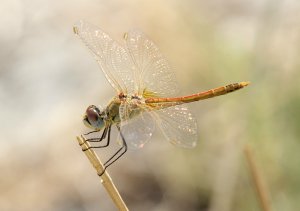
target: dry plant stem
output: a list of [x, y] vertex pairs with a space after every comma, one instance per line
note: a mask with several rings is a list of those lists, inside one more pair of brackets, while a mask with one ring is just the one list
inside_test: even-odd
[[[126, 205], [120, 195], [111, 178], [107, 172], [106, 170], [101, 176], [101, 182], [102, 184], [105, 188], [115, 204], [120, 211], [128, 211], [128, 209]], [[80, 136], [77, 136], [77, 139], [80, 146], [81, 144], [82, 149], [89, 149], [84, 151], [85, 154], [88, 158], [93, 166], [96, 170], [99, 176], [104, 170], [103, 164], [102, 164], [94, 150], [90, 148], [90, 144], [89, 143], [85, 141], [84, 137]]]
[[271, 209], [267, 192], [266, 188], [263, 183], [263, 181], [255, 162], [253, 153], [249, 145], [246, 145], [244, 151], [246, 158], [248, 164], [251, 172], [251, 174], [259, 200], [263, 211], [271, 211]]

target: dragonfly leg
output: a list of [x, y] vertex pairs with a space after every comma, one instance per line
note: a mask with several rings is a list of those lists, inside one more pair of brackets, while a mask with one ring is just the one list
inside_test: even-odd
[[127, 149], [127, 145], [124, 137], [120, 130], [120, 128], [121, 127], [117, 126], [118, 130], [119, 130], [122, 141], [122, 147], [109, 159], [104, 163], [104, 168], [103, 173], [102, 171], [99, 175], [98, 173], [99, 176], [103, 175], [103, 174], [107, 168], [120, 158], [120, 157], [126, 153]]
[[99, 132], [95, 130], [96, 131], [92, 131], [82, 135], [83, 139], [84, 137], [84, 142], [79, 145], [81, 146], [87, 142], [87, 141], [90, 142], [98, 142], [102, 141], [105, 137], [107, 132], [107, 128], [105, 128], [100, 138], [92, 138], [88, 139], [90, 138], [85, 138], [85, 136], [90, 134], [92, 133]]
[[84, 136], [97, 132], [99, 132], [99, 130], [93, 130], [95, 131], [91, 131], [87, 133], [83, 134]]
[[108, 136], [107, 143], [105, 145], [101, 146], [92, 146], [82, 150], [85, 151], [91, 148], [103, 148], [108, 146], [110, 141], [110, 136], [111, 126], [109, 126], [105, 128], [100, 138], [94, 138], [86, 139], [85, 142], [84, 141], [81, 145], [85, 143], [86, 141], [89, 142], [100, 142], [104, 139], [106, 138], [108, 132]]

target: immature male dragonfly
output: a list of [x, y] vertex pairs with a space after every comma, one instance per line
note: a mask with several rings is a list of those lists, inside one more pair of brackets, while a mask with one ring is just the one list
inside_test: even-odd
[[103, 130], [102, 135], [98, 138], [90, 138], [85, 141], [92, 142], [100, 142], [106, 139], [105, 145], [93, 146], [93, 148], [101, 148], [109, 146], [111, 129], [112, 125], [116, 125], [120, 135], [121, 143], [121, 148], [109, 159], [104, 164], [105, 169], [118, 159], [127, 151], [127, 147], [140, 148], [150, 139], [156, 127], [160, 128], [166, 138], [173, 144], [178, 146], [190, 148], [195, 146], [197, 141], [197, 124], [195, 119], [185, 104], [192, 102], [214, 97], [232, 92], [247, 86], [249, 82], [234, 83], [206, 91], [187, 96], [179, 97], [174, 97], [178, 91], [178, 87], [173, 73], [167, 61], [158, 48], [152, 41], [141, 32], [137, 30], [130, 31], [124, 35], [125, 45], [121, 45], [115, 41], [107, 34], [100, 29], [86, 22], [79, 21], [73, 28], [75, 34], [79, 35], [81, 39], [93, 53], [105, 76], [114, 89], [116, 90], [117, 94], [108, 104], [106, 108], [100, 108], [94, 105], [90, 105], [86, 110], [83, 120], [84, 124], [94, 130], [88, 134]]

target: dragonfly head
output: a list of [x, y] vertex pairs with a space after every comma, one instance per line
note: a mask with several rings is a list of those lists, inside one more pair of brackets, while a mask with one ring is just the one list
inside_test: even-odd
[[105, 125], [105, 118], [102, 111], [102, 114], [100, 110], [97, 106], [93, 105], [90, 105], [86, 110], [85, 115], [84, 113], [83, 121], [86, 126], [92, 129], [97, 130], [101, 130]]

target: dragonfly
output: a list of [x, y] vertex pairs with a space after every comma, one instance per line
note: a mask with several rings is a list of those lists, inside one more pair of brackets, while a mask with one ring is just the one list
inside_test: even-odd
[[198, 139], [197, 127], [197, 123], [195, 118], [188, 108], [185, 104], [222, 95], [238, 90], [248, 85], [250, 82], [244, 82], [234, 83], [194, 94], [185, 96], [178, 97], [179, 88], [174, 74], [168, 62], [155, 43], [142, 32], [138, 30], [131, 30], [124, 34], [123, 44], [119, 43], [98, 27], [84, 21], [79, 21], [74, 25], [73, 30], [90, 50], [94, 56], [109, 83], [116, 90], [116, 96], [103, 108], [93, 105], [88, 106], [85, 112], [83, 119], [84, 124], [93, 131], [83, 134], [86, 136], [92, 133], [98, 133], [100, 137], [92, 138], [88, 138], [84, 141], [93, 142], [97, 142], [97, 146], [92, 146], [89, 148], [104, 148], [110, 145], [111, 130], [112, 126], [116, 126], [119, 135], [118, 139], [121, 147], [104, 163], [104, 170], [125, 154], [128, 148], [142, 148], [148, 140], [152, 137], [154, 132], [157, 128], [161, 130], [165, 137], [170, 143], [181, 147], [190, 148], [195, 147]]

